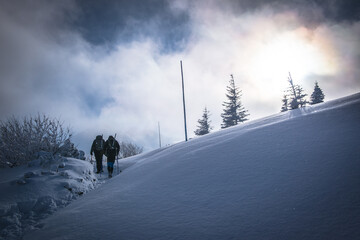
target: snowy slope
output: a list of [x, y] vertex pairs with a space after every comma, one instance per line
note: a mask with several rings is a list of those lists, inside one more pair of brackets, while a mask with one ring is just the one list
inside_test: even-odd
[[38, 159], [30, 162], [28, 166], [22, 166], [14, 168], [0, 169], [0, 189], [1, 193], [0, 198], [0, 239], [20, 239], [24, 231], [28, 229], [36, 228], [40, 220], [50, 215], [58, 209], [67, 205], [73, 200], [94, 188], [96, 183], [97, 178], [93, 173], [93, 168], [90, 163], [78, 159], [58, 157], [54, 157], [48, 153], [43, 153]]
[[352, 96], [322, 104], [275, 115], [230, 128], [133, 158], [137, 163], [127, 169], [122, 173], [55, 214], [44, 221], [42, 229], [29, 232], [24, 239], [236, 239], [360, 239], [360, 93]]
[[[5, 239], [21, 239], [24, 232], [30, 229], [35, 229], [41, 227], [40, 221], [54, 213], [60, 208], [66, 207], [69, 203], [103, 183], [107, 180], [107, 174], [94, 174], [93, 168], [95, 167], [88, 161], [57, 156], [55, 158], [51, 153], [41, 152], [39, 158], [32, 161], [26, 166], [21, 166], [13, 168], [0, 169], [0, 240]], [[125, 169], [135, 163], [127, 160], [126, 160], [119, 163], [119, 169]], [[114, 175], [118, 173], [116, 164]]]

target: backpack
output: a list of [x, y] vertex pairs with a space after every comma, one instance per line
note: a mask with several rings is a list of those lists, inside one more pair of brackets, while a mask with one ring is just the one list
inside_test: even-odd
[[104, 147], [103, 144], [103, 140], [101, 135], [98, 135], [95, 140], [95, 150], [98, 151], [102, 151]]
[[109, 144], [107, 145], [109, 145], [108, 149], [111, 150], [115, 150], [116, 149], [115, 146], [115, 139], [111, 139], [110, 141], [109, 139]]

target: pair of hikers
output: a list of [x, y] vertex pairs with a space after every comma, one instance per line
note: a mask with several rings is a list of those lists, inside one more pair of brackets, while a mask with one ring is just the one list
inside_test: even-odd
[[102, 167], [102, 159], [104, 154], [107, 158], [107, 167], [109, 176], [111, 179], [112, 175], [114, 166], [115, 159], [117, 155], [118, 156], [120, 150], [120, 146], [118, 142], [113, 136], [109, 136], [107, 141], [105, 142], [102, 136], [103, 135], [98, 135], [94, 141], [91, 147], [91, 153], [90, 151], [91, 156], [95, 154], [97, 173], [103, 172]]

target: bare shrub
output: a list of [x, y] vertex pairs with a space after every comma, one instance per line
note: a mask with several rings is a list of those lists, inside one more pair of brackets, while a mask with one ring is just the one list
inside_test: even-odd
[[132, 143], [126, 142], [121, 142], [120, 145], [120, 155], [123, 157], [121, 158], [125, 158], [139, 154], [143, 152], [143, 148]]
[[0, 121], [0, 167], [10, 166], [11, 167], [24, 164], [36, 158], [38, 153], [41, 151], [52, 153], [53, 155], [67, 152], [67, 146], [72, 146], [70, 140], [72, 135], [69, 128], [64, 128], [63, 123], [56, 119], [52, 119], [45, 115], [36, 114], [36, 116], [24, 117], [21, 121], [13, 116], [5, 121]]

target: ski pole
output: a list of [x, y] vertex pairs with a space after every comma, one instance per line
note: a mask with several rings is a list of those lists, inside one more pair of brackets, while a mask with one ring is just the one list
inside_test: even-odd
[[117, 168], [117, 174], [119, 174], [119, 170], [118, 159], [118, 154], [116, 158]]
[[91, 154], [91, 158], [90, 162], [93, 166], [93, 170], [95, 173], [95, 169], [92, 158], [92, 156]]

